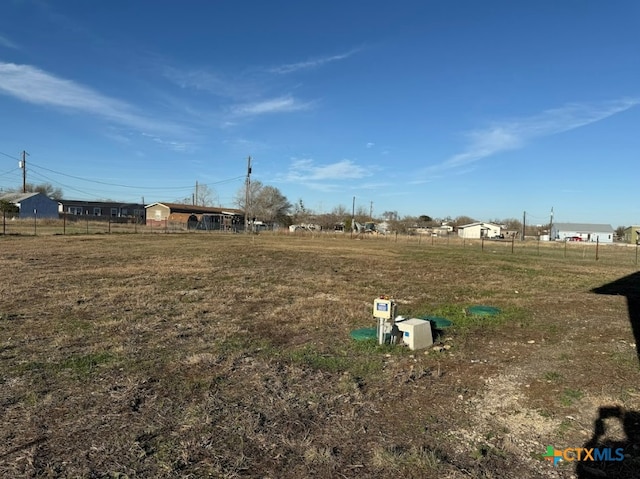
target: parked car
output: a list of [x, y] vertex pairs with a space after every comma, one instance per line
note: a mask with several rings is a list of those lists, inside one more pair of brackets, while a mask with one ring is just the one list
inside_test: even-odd
[[569, 241], [583, 241], [582, 237], [578, 236], [573, 236], [566, 239]]

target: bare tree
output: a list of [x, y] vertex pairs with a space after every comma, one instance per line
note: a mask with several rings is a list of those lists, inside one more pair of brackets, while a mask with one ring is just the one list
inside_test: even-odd
[[[33, 193], [38, 192], [50, 198], [55, 200], [59, 200], [63, 198], [63, 191], [60, 187], [55, 187], [49, 183], [35, 184], [26, 183], [25, 188], [27, 192]], [[7, 190], [7, 192], [14, 193], [21, 193], [23, 188], [11, 188]]]
[[191, 204], [199, 206], [214, 206], [219, 203], [218, 196], [214, 189], [205, 184], [198, 184], [192, 195], [193, 196], [181, 198], [176, 200], [176, 203], [185, 204]]
[[310, 219], [313, 215], [313, 212], [308, 210], [305, 206], [303, 200], [299, 199], [297, 203], [293, 205], [293, 212], [292, 214], [293, 218], [293, 222], [296, 224], [304, 223], [308, 223]]
[[205, 184], [201, 184], [203, 185], [198, 185], [195, 195], [195, 204], [202, 206], [214, 206], [219, 203], [218, 195], [214, 189]]
[[382, 215], [383, 219], [387, 221], [397, 221], [399, 216], [397, 211], [385, 211]]
[[277, 187], [263, 185], [260, 181], [255, 181], [251, 183], [249, 193], [249, 207], [246, 209], [246, 185], [242, 186], [235, 195], [234, 202], [239, 208], [248, 212], [249, 218], [258, 220], [273, 224], [275, 223], [286, 224], [291, 222], [288, 214], [293, 206]]
[[[233, 201], [236, 206], [243, 211], [247, 211], [246, 198], [247, 200], [246, 188], [246, 184], [243, 185], [236, 193]], [[253, 209], [251, 207], [254, 199], [256, 198], [258, 192], [263, 188], [263, 184], [259, 181], [252, 181], [250, 185], [249, 192], [249, 209]]]
[[476, 222], [476, 220], [470, 217], [466, 216], [458, 216], [453, 220], [452, 225], [456, 227]]
[[262, 218], [263, 221], [273, 224], [276, 223], [285, 224], [290, 223], [290, 219], [288, 215], [292, 205], [282, 193], [276, 187], [270, 186], [263, 186], [252, 200], [252, 209], [255, 213], [255, 217]]
[[518, 232], [522, 230], [522, 222], [519, 220], [515, 218], [509, 218], [507, 219], [501, 220], [494, 222], [497, 224], [502, 225], [504, 226], [506, 230], [518, 231]]
[[350, 213], [344, 205], [340, 204], [331, 210], [331, 214], [335, 216], [340, 219], [341, 222], [344, 219], [348, 216], [350, 216]]

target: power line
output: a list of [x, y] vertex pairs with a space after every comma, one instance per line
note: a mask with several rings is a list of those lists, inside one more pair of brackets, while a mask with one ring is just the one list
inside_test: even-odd
[[77, 191], [75, 192], [81, 193], [88, 196], [92, 196], [95, 195], [95, 192], [90, 193], [71, 186], [60, 183], [53, 180], [39, 173], [31, 171], [31, 175], [37, 177], [35, 178], [40, 178], [46, 180], [47, 182], [51, 182], [55, 183], [66, 190]]
[[[91, 183], [99, 184], [109, 186], [113, 186], [126, 188], [141, 189], [155, 189], [159, 187], [151, 187], [135, 186], [112, 183], [89, 179], [76, 176], [60, 172], [38, 165], [32, 162], [31, 165], [46, 171], [63, 176]], [[191, 185], [187, 187], [186, 186], [176, 187], [166, 187], [163, 189], [182, 189], [191, 188]]]
[[0, 151], [0, 154], [9, 158], [13, 159], [17, 161], [19, 161], [21, 160], [17, 157], [15, 157]]
[[13, 168], [5, 172], [1, 173], [0, 172], [0, 176], [3, 176], [13, 172], [19, 169], [20, 168]]
[[[78, 180], [85, 182], [113, 187], [126, 188], [134, 190], [143, 190], [159, 192], [170, 190], [174, 191], [183, 190], [192, 191], [193, 185], [183, 186], [141, 186], [113, 183], [81, 177], [58, 171], [30, 162], [30, 174], [35, 177], [43, 179], [50, 184], [88, 196], [95, 196], [101, 192], [93, 190], [89, 192], [60, 182], [49, 177], [38, 170], [46, 171], [61, 176]], [[211, 186], [234, 182], [243, 179], [244, 175], [233, 177], [206, 184], [203, 186]], [[0, 151], [0, 155], [10, 158], [19, 162], [20, 167], [25, 168], [25, 161]], [[1, 177], [13, 173], [21, 168], [13, 168], [12, 169], [0, 174]], [[114, 193], [109, 191], [102, 192], [108, 195]], [[23, 183], [26, 181], [23, 174]], [[27, 152], [23, 152], [24, 157]]]
[[[81, 194], [88, 197], [95, 197], [104, 195], [109, 196], [114, 192], [103, 190], [105, 191], [97, 190], [93, 189], [91, 192], [56, 181], [41, 173], [32, 171], [30, 176], [38, 178], [48, 183], [52, 184], [52, 186], [60, 187], [64, 189], [64, 191], [73, 191]], [[192, 188], [190, 186], [189, 188], [185, 188], [185, 190], [190, 189]]]
[[[138, 190], [142, 189], [155, 190], [165, 190], [170, 189], [177, 190], [192, 189], [192, 185], [184, 186], [141, 186], [112, 183], [102, 181], [89, 179], [68, 174], [46, 168], [31, 162], [31, 167], [36, 167], [49, 172], [63, 176], [79, 180], [103, 185], [134, 189]], [[207, 184], [205, 185], [208, 186], [222, 184], [238, 180], [244, 178], [244, 174], [236, 177], [224, 179], [219, 181]]]

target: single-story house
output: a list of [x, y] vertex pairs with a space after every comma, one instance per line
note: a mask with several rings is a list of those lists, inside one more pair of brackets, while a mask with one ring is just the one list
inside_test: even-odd
[[17, 218], [23, 219], [26, 218], [58, 218], [58, 202], [39, 192], [32, 192], [30, 193], [7, 193], [0, 196], [0, 200], [9, 202], [17, 206], [18, 210]]
[[593, 224], [571, 223], [556, 223], [552, 225], [550, 239], [553, 241], [580, 241], [606, 243], [613, 243], [615, 231], [610, 224]]
[[438, 236], [446, 236], [453, 232], [453, 227], [449, 225], [443, 224], [444, 225], [437, 226], [432, 229], [433, 233], [437, 235]]
[[623, 236], [622, 240], [626, 243], [633, 244], [640, 244], [640, 226], [630, 226], [624, 229]]
[[491, 223], [479, 222], [475, 222], [466, 225], [462, 225], [457, 228], [459, 238], [471, 239], [490, 238], [496, 238], [500, 236], [501, 232], [501, 226]]
[[143, 204], [133, 203], [109, 202], [60, 199], [59, 202], [59, 213], [62, 214], [77, 216], [92, 216], [96, 219], [109, 219], [115, 221], [133, 221], [144, 222], [145, 214], [145, 208]]
[[245, 216], [243, 211], [238, 209], [217, 207], [210, 207], [184, 204], [170, 203], [161, 203], [157, 202], [146, 206], [146, 224], [152, 226], [165, 226], [169, 223], [181, 223], [185, 225], [190, 229], [223, 230], [240, 230], [244, 229]]

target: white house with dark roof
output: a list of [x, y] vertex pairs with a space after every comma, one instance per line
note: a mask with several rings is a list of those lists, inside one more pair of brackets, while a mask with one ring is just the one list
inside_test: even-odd
[[558, 241], [580, 241], [606, 243], [613, 243], [615, 231], [610, 224], [594, 224], [572, 223], [556, 223], [552, 225], [550, 239]]

